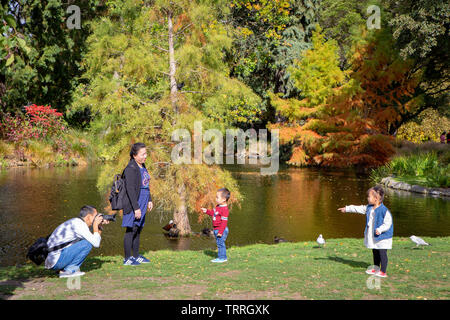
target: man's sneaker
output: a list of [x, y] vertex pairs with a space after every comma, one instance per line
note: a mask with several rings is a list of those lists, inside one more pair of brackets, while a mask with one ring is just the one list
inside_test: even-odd
[[135, 262], [136, 261], [142, 264], [149, 263], [150, 263], [150, 260], [141, 255], [140, 254], [138, 258], [135, 258]]
[[211, 260], [211, 262], [216, 263], [220, 263], [227, 262], [227, 259], [221, 259], [218, 258]]
[[366, 270], [366, 274], [372, 275], [376, 274], [376, 270], [374, 269], [370, 269], [372, 270]]
[[81, 276], [85, 274], [84, 272], [78, 271], [74, 271], [70, 270], [68, 271], [62, 271], [59, 273], [59, 277], [61, 278], [65, 278]]
[[386, 278], [387, 276], [387, 274], [381, 271], [377, 271], [379, 272], [375, 273], [375, 276], [382, 277], [382, 278]]
[[141, 264], [137, 261], [136, 260], [136, 259], [132, 256], [130, 257], [126, 260], [124, 259], [123, 265], [127, 265], [134, 266], [140, 265]]

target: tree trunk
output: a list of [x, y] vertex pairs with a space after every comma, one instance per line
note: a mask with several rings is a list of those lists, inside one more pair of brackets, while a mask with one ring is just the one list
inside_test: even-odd
[[177, 207], [174, 211], [174, 222], [177, 226], [177, 227], [180, 231], [179, 235], [183, 236], [187, 235], [191, 233], [191, 229], [187, 212], [185, 195], [186, 195], [185, 187], [184, 182], [178, 189], [178, 193], [180, 197], [180, 202], [179, 202]]
[[[172, 12], [170, 10], [168, 13], [168, 34], [169, 56], [169, 67], [170, 89], [170, 95], [173, 111], [174, 109], [174, 116], [172, 124], [175, 125], [178, 113], [178, 91], [176, 79], [175, 77], [176, 73], [176, 64], [174, 50], [174, 37], [172, 16]], [[180, 231], [181, 236], [187, 235], [191, 233], [191, 229], [189, 221], [186, 203], [186, 192], [184, 182], [178, 187], [179, 202], [176, 209], [174, 211], [174, 221]]]
[[173, 36], [174, 38], [173, 29], [172, 13], [170, 10], [168, 13], [168, 31], [169, 53], [169, 64], [170, 92], [171, 102], [175, 115], [174, 120], [178, 114], [178, 110], [177, 101], [178, 103], [177, 94], [177, 85], [175, 77], [176, 71], [176, 64], [174, 52], [174, 47]]

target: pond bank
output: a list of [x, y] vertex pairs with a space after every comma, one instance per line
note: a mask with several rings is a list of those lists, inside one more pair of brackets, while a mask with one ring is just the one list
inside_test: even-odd
[[416, 185], [411, 185], [405, 182], [399, 181], [392, 177], [386, 177], [381, 180], [381, 184], [389, 188], [398, 190], [402, 190], [412, 192], [438, 197], [446, 197], [450, 198], [450, 188], [430, 188], [422, 186]]
[[295, 300], [328, 299], [449, 299], [448, 280], [448, 269], [450, 246], [450, 237], [422, 237], [433, 246], [417, 249], [410, 239], [394, 237], [393, 248], [389, 253], [388, 277], [378, 282], [369, 278], [365, 271], [372, 263], [372, 252], [363, 246], [363, 239], [327, 239], [326, 245], [320, 249], [314, 241], [268, 245], [257, 244], [240, 247], [232, 247], [227, 250], [228, 263], [214, 264], [209, 261], [217, 255], [215, 250], [179, 251], [162, 250], [145, 252], [151, 263], [134, 267], [122, 266], [122, 256], [93, 256], [88, 258], [81, 268], [86, 274], [80, 279], [79, 288], [69, 289], [67, 279], [59, 279], [55, 273], [30, 264], [18, 267], [0, 268], [0, 299], [155, 299], [202, 299], [234, 299], [238, 300], [255, 299]]

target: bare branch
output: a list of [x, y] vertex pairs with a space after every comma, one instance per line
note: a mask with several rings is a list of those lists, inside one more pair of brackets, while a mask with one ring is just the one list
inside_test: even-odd
[[192, 23], [189, 23], [189, 24], [185, 26], [174, 34], [175, 36], [181, 33], [186, 29], [192, 25]]
[[165, 49], [155, 45], [151, 44], [150, 45], [160, 50], [165, 52], [169, 52], [169, 50]]

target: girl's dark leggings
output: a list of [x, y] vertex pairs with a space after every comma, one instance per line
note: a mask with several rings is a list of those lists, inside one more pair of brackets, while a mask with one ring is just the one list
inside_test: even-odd
[[381, 265], [380, 270], [385, 273], [386, 273], [388, 261], [387, 253], [387, 249], [372, 249], [373, 251], [374, 266], [380, 266], [381, 263]]
[[125, 259], [127, 259], [132, 255], [132, 253], [135, 258], [139, 257], [139, 256], [140, 235], [142, 228], [135, 225], [131, 228], [132, 227], [127, 227], [126, 230], [124, 237], [124, 243]]

